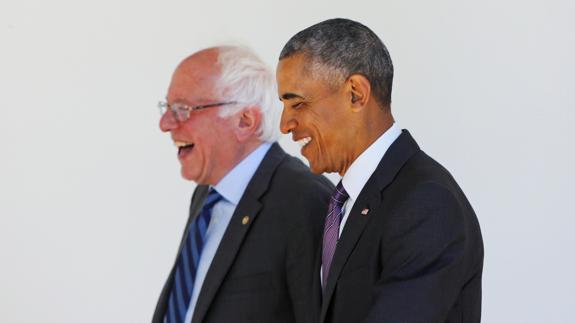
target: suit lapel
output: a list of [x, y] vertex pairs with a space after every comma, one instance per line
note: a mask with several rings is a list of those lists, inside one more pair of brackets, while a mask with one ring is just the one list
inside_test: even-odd
[[368, 185], [365, 185], [364, 189], [356, 201], [349, 216], [337, 245], [333, 258], [327, 283], [323, 291], [323, 297], [320, 318], [322, 323], [327, 313], [328, 305], [330, 303], [337, 281], [346, 262], [360, 238], [370, 218], [369, 213], [366, 216], [361, 214], [362, 210], [366, 208], [370, 210], [378, 207], [380, 203], [378, 196], [379, 194], [375, 195], [373, 189], [369, 192], [364, 192]]
[[[320, 322], [324, 322], [331, 299], [340, 275], [348, 259], [360, 238], [367, 224], [371, 218], [370, 214], [376, 214], [373, 210], [377, 209], [383, 203], [382, 198], [382, 192], [385, 187], [391, 183], [393, 179], [407, 160], [413, 156], [420, 149], [407, 130], [403, 130], [401, 135], [397, 139], [389, 148], [380, 161], [376, 169], [363, 188], [360, 194], [354, 204], [337, 245], [333, 258], [327, 283], [324, 289], [322, 303], [320, 318]], [[365, 209], [370, 210], [365, 214]]]
[[233, 263], [245, 237], [253, 224], [262, 206], [260, 199], [268, 189], [270, 180], [273, 174], [280, 163], [285, 157], [285, 152], [281, 149], [277, 143], [274, 143], [269, 150], [248, 185], [233, 215], [215, 254], [205, 279], [198, 298], [193, 317], [192, 322], [203, 322], [212, 302], [218, 291], [220, 286]]

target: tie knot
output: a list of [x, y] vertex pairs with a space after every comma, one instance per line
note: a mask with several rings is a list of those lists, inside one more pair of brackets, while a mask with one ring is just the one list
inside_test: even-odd
[[208, 195], [204, 203], [203, 209], [209, 209], [213, 208], [213, 206], [223, 198], [215, 189], [212, 188], [211, 187]]
[[342, 181], [340, 181], [337, 185], [335, 190], [331, 197], [333, 201], [339, 205], [340, 206], [342, 206], [349, 197], [349, 195], [345, 190], [343, 186]]

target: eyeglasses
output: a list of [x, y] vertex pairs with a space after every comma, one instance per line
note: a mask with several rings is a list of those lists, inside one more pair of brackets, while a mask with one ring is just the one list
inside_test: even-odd
[[179, 122], [184, 122], [189, 119], [191, 112], [197, 110], [226, 105], [236, 104], [236, 101], [220, 102], [208, 104], [203, 105], [191, 106], [181, 103], [177, 103], [169, 104], [165, 101], [158, 102], [158, 107], [162, 116], [170, 109], [173, 117]]

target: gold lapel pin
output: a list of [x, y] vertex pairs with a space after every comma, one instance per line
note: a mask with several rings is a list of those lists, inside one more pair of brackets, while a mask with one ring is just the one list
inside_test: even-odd
[[248, 217], [247, 215], [243, 217], [242, 220], [242, 224], [244, 225], [248, 224], [250, 217], [249, 219], [249, 215]]
[[362, 215], [367, 215], [369, 211], [369, 209], [368, 208], [364, 208], [361, 212]]

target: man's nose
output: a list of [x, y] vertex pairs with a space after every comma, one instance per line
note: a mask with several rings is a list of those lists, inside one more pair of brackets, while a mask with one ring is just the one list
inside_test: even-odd
[[287, 134], [289, 133], [296, 127], [297, 123], [293, 116], [293, 114], [291, 113], [284, 107], [282, 111], [280, 123], [280, 130], [283, 134]]
[[168, 109], [161, 117], [159, 124], [160, 129], [164, 132], [168, 132], [172, 130], [178, 126], [178, 123], [175, 119], [171, 111]]

